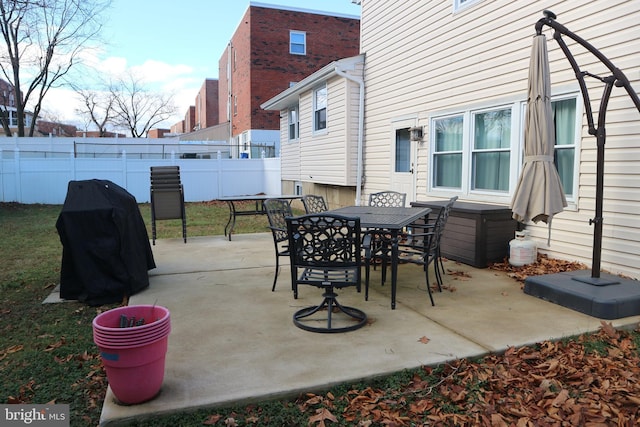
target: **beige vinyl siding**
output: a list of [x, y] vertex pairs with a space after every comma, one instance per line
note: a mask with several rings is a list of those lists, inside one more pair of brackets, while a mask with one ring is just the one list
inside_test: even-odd
[[355, 84], [341, 77], [334, 77], [327, 82], [327, 129], [317, 132], [313, 132], [313, 91], [304, 92], [300, 99], [300, 170], [305, 172], [298, 179], [305, 181], [321, 184], [340, 185], [355, 185], [355, 179], [357, 139], [352, 136], [352, 127], [347, 124], [354, 114], [349, 110], [353, 107], [353, 101], [349, 98], [355, 96], [356, 100], [355, 108], [357, 113], [357, 89], [354, 93], [350, 87]]
[[[425, 140], [418, 144], [416, 170], [417, 200], [426, 200], [436, 197], [428, 191], [430, 152], [430, 118], [435, 114], [468, 110], [470, 106], [499, 105], [525, 101], [530, 51], [536, 23], [542, 16], [542, 9], [549, 9], [558, 15], [557, 21], [596, 47], [627, 75], [636, 91], [640, 90], [640, 1], [593, 1], [516, 2], [505, 0], [484, 0], [453, 14], [452, 2], [448, 0], [390, 2], [371, 0], [362, 4], [362, 50], [366, 55], [365, 173], [366, 177], [363, 195], [388, 188], [392, 179], [389, 166], [390, 146], [389, 130], [394, 119], [413, 115], [424, 128]], [[606, 117], [606, 150], [602, 268], [613, 273], [621, 273], [640, 278], [640, 193], [640, 115], [623, 89], [614, 87]], [[550, 247], [546, 246], [547, 228], [544, 224], [528, 225], [539, 247], [553, 257], [582, 261], [591, 268], [593, 228], [588, 222], [595, 213], [596, 138], [588, 133], [586, 115], [582, 121], [581, 139], [576, 147], [578, 188], [573, 205], [553, 219]], [[569, 63], [553, 37], [553, 30], [545, 26], [544, 31], [548, 39], [552, 92], [580, 91]], [[606, 78], [610, 73], [596, 58], [567, 37], [562, 36], [582, 69]], [[596, 123], [603, 85], [595, 79], [586, 78]]]
[[299, 140], [290, 141], [288, 133], [288, 110], [284, 110], [279, 114], [281, 115], [280, 124], [280, 142], [281, 151], [280, 155], [281, 159], [281, 179], [295, 181], [299, 179], [300, 175]]

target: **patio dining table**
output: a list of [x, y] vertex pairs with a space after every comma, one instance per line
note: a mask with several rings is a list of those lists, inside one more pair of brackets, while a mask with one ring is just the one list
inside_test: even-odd
[[383, 230], [390, 235], [391, 247], [391, 308], [395, 310], [396, 304], [397, 271], [398, 269], [398, 244], [400, 234], [404, 228], [413, 222], [421, 218], [426, 218], [431, 212], [431, 208], [423, 207], [383, 207], [361, 206], [350, 206], [328, 211], [340, 215], [355, 217], [359, 217], [362, 229], [376, 229]]
[[[216, 200], [226, 202], [229, 208], [229, 218], [224, 231], [230, 242], [231, 240], [231, 235], [234, 229], [236, 222], [236, 218], [239, 216], [256, 215], [266, 215], [266, 211], [264, 208], [264, 201], [271, 198], [284, 199], [291, 201], [295, 199], [301, 199], [302, 195], [266, 195], [248, 195], [228, 196], [220, 197]], [[237, 202], [248, 202], [246, 201], [254, 202], [253, 209], [245, 210], [239, 210], [236, 205]]]

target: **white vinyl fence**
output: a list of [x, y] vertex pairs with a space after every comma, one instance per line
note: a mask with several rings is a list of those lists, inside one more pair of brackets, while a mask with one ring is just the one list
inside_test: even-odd
[[101, 158], [76, 157], [73, 153], [52, 158], [22, 156], [19, 150], [4, 151], [0, 149], [0, 201], [30, 204], [63, 204], [67, 192], [68, 182], [94, 179], [109, 180], [122, 187], [134, 196], [139, 203], [149, 202], [150, 166], [179, 165], [185, 194], [185, 201], [209, 201], [223, 196], [265, 194], [281, 194], [280, 158], [241, 159], [217, 158], [199, 158], [191, 159], [171, 158], [165, 159], [131, 158], [123, 151], [119, 157]]

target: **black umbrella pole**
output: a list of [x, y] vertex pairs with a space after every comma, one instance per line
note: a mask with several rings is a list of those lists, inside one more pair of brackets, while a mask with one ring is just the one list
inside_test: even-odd
[[600, 278], [602, 238], [603, 230], [603, 213], [604, 179], [604, 148], [606, 135], [604, 129], [599, 129], [597, 137], [597, 157], [596, 180], [596, 188], [595, 215], [594, 219], [590, 220], [590, 224], [594, 224], [593, 246], [592, 267], [591, 278]]
[[598, 113], [598, 120], [596, 134], [597, 151], [596, 168], [596, 189], [595, 216], [592, 221], [594, 225], [594, 235], [591, 278], [600, 279], [603, 224], [604, 175], [605, 155], [606, 129], [606, 113], [608, 104], [615, 80], [613, 76], [603, 79], [605, 85]]

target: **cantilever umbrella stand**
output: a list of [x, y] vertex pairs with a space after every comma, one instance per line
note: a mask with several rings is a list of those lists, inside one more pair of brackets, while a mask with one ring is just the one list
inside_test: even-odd
[[[623, 72], [614, 66], [609, 59], [589, 43], [557, 22], [555, 13], [544, 10], [544, 17], [535, 24], [536, 34], [540, 35], [545, 25], [555, 29], [554, 38], [569, 61], [578, 81], [583, 98], [587, 116], [589, 134], [595, 136], [597, 146], [595, 215], [588, 223], [594, 226], [592, 267], [590, 276], [582, 272], [562, 273], [531, 277], [525, 281], [525, 292], [562, 305], [600, 318], [611, 319], [640, 314], [640, 287], [637, 282], [606, 274], [601, 277], [601, 258], [603, 223], [604, 161], [604, 151], [606, 138], [605, 121], [609, 98], [614, 86], [624, 88], [640, 113], [640, 99]], [[562, 37], [564, 35], [575, 41], [599, 59], [610, 70], [611, 75], [602, 77], [581, 70]], [[591, 77], [605, 84], [598, 112], [598, 118], [596, 126], [585, 77]], [[589, 286], [576, 286], [576, 281]]]

